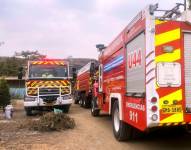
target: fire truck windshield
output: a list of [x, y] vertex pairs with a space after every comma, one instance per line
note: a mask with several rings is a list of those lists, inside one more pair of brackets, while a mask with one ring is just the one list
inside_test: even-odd
[[64, 66], [62, 65], [31, 65], [29, 68], [29, 78], [61, 78], [68, 77], [68, 68], [65, 64]]

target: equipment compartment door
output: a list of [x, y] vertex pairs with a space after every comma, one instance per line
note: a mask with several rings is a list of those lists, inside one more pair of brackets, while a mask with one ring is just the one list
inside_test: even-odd
[[127, 51], [127, 81], [126, 86], [127, 84], [126, 92], [128, 93], [141, 94], [145, 93], [145, 36], [144, 31], [130, 42], [128, 43], [126, 47]]
[[184, 53], [185, 69], [185, 94], [186, 108], [186, 112], [191, 113], [191, 33], [184, 33]]

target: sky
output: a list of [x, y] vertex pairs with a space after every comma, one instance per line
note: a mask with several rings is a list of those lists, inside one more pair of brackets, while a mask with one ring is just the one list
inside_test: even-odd
[[71, 56], [75, 58], [97, 58], [98, 54], [97, 50], [95, 47], [96, 44], [101, 43], [107, 45], [120, 33], [136, 14], [149, 4], [159, 3], [159, 8], [166, 9], [173, 7], [176, 2], [182, 2], [185, 0], [0, 0], [0, 56], [13, 56], [15, 51], [37, 50], [41, 53], [47, 55], [48, 58], [66, 58]]

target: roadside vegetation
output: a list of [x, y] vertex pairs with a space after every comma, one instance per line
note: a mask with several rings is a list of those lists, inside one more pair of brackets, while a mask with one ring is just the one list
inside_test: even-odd
[[9, 91], [9, 87], [5, 79], [0, 79], [0, 105], [3, 109], [6, 105], [10, 104], [10, 99], [11, 99]]

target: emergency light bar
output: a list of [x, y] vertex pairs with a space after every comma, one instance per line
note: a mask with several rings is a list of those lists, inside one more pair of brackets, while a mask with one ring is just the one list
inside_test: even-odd
[[65, 65], [67, 64], [63, 61], [32, 61], [31, 64], [34, 65]]
[[182, 4], [184, 3], [176, 3], [176, 6], [169, 10], [162, 10], [158, 9], [158, 3], [154, 5], [150, 5], [150, 9], [149, 7], [150, 13], [152, 15], [154, 15], [155, 12], [164, 12], [161, 16], [157, 16], [157, 18], [162, 20], [169, 19], [176, 19], [180, 17], [182, 13], [181, 12], [181, 6], [185, 7], [184, 8], [185, 11], [186, 9], [186, 3]]

